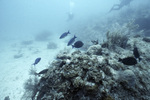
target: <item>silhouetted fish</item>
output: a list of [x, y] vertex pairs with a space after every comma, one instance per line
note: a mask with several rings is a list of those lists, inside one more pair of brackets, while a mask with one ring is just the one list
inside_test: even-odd
[[140, 55], [138, 51], [138, 48], [135, 46], [133, 50], [133, 55], [134, 53], [135, 58], [139, 59], [139, 62], [141, 60]]
[[82, 41], [78, 41], [73, 44], [75, 45], [72, 45], [72, 49], [73, 48], [76, 47], [74, 48], [79, 48], [83, 46], [84, 45]]
[[77, 38], [74, 34], [74, 37], [70, 39], [70, 40], [67, 45], [67, 46], [72, 45], [72, 44], [75, 40], [75, 38]]
[[47, 73], [48, 69], [45, 69], [43, 70], [36, 74], [38, 74], [38, 75]]
[[39, 56], [39, 59], [38, 57], [32, 65], [34, 65], [38, 64], [41, 59]]
[[63, 33], [60, 37], [60, 39], [65, 38], [69, 33], [70, 35], [69, 29], [68, 32]]
[[121, 62], [126, 65], [133, 65], [137, 64], [137, 60], [133, 57], [128, 57], [126, 58], [121, 59], [120, 57], [118, 61]]

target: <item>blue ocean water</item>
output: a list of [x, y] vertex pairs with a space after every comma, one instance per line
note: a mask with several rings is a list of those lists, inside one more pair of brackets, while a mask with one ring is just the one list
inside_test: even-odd
[[[121, 0], [59, 0], [0, 0], [0, 60], [1, 58], [0, 68], [3, 70], [0, 70], [1, 75], [0, 76], [0, 98], [4, 99], [3, 98], [9, 95], [12, 100], [19, 100], [23, 94], [23, 82], [29, 77], [28, 72], [32, 64], [37, 57], [42, 57], [41, 62], [37, 66], [37, 70], [41, 70], [47, 66], [49, 62], [51, 62], [57, 53], [61, 50], [65, 48], [72, 48], [67, 46], [67, 41], [75, 35], [77, 36], [77, 40], [81, 40], [87, 44], [92, 40], [96, 40], [98, 39], [101, 43], [105, 38], [105, 34], [111, 27], [114, 23], [118, 23], [122, 25], [130, 20], [134, 19], [137, 24], [141, 25], [139, 29], [140, 30], [144, 30], [144, 35], [149, 36], [150, 29], [146, 27], [150, 24], [150, 20], [149, 4], [150, 4], [149, 0], [135, 0], [131, 1], [129, 5], [124, 5], [121, 9], [113, 11], [109, 13], [109, 9], [110, 10], [114, 4], [119, 4]], [[61, 40], [59, 39], [60, 35], [69, 30], [71, 33], [65, 39]], [[145, 25], [145, 28], [141, 27]], [[49, 48], [48, 44], [51, 44]], [[136, 20], [141, 19], [142, 21]]]

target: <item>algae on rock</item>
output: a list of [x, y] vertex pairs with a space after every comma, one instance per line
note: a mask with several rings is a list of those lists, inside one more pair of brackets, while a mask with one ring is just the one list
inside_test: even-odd
[[[111, 50], [108, 54], [109, 49], [107, 48], [103, 48], [99, 45], [94, 45], [89, 48], [86, 52], [81, 52], [78, 50], [71, 53], [69, 52], [61, 53], [56, 56], [56, 58], [51, 64], [47, 73], [44, 74], [36, 85], [36, 91], [34, 95], [33, 95], [35, 100], [122, 100], [126, 99], [130, 100], [133, 99], [138, 100], [143, 99], [147, 100], [150, 99], [150, 88], [149, 83], [150, 79], [147, 77], [150, 77], [149, 73], [150, 71], [144, 68], [149, 63], [145, 60], [147, 59], [142, 60], [136, 65], [132, 66], [128, 66], [124, 65], [119, 62], [118, 61], [119, 57], [122, 57], [122, 54], [119, 54], [115, 52], [111, 52]], [[122, 50], [123, 55], [125, 53], [129, 53], [130, 50], [125, 50], [119, 49]]]

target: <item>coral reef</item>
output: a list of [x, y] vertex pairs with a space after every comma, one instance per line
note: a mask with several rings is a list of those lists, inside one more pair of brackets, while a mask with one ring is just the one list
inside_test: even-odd
[[24, 84], [24, 88], [26, 91], [25, 90], [23, 97], [22, 95], [22, 100], [34, 100], [35, 97], [37, 93], [37, 90], [38, 86], [37, 88], [39, 80], [37, 76], [32, 76], [34, 77], [30, 77]]
[[135, 26], [134, 24], [134, 20], [129, 21], [128, 23], [126, 23], [122, 26], [117, 23], [113, 25], [113, 27], [110, 32], [109, 30], [106, 34], [106, 40], [103, 44], [103, 45], [101, 46], [106, 47], [110, 49], [115, 51], [117, 47], [119, 47], [124, 48], [124, 49], [128, 47], [127, 43], [129, 38], [129, 37], [134, 36], [134, 32], [136, 28], [137, 30], [138, 26], [137, 23]]
[[[34, 79], [34, 83], [30, 78], [25, 85], [26, 94], [27, 93], [31, 95], [23, 95], [33, 100], [89, 100], [150, 100], [150, 87], [149, 83], [150, 79], [149, 70], [149, 63], [146, 58], [148, 57], [146, 53], [145, 55], [146, 49], [140, 49], [140, 55], [144, 58], [137, 64], [133, 66], [128, 66], [118, 62], [118, 59], [123, 56], [132, 55], [131, 51], [134, 43], [138, 46], [145, 46], [145, 42], [140, 38], [133, 38], [129, 39], [128, 44], [130, 45], [130, 49], [119, 48], [120, 52], [115, 52], [111, 51], [107, 48], [104, 48], [100, 45], [94, 45], [89, 48], [86, 52], [82, 52], [78, 50], [73, 52], [66, 52], [68, 51], [61, 52], [57, 55], [55, 60], [49, 65], [47, 73], [44, 73], [38, 80]], [[150, 47], [150, 46], [147, 42], [147, 47]], [[141, 40], [141, 42], [135, 42]]]

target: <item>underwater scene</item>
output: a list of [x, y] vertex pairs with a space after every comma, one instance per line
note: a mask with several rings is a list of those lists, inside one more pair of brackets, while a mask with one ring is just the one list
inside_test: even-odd
[[0, 0], [0, 70], [0, 100], [150, 100], [150, 5], [150, 0]]

